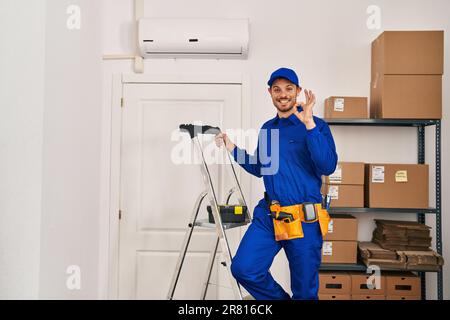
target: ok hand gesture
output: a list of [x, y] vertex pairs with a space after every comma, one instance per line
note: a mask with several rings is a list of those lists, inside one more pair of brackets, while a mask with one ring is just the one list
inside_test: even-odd
[[304, 123], [307, 128], [307, 129], [311, 129], [315, 127], [315, 123], [313, 117], [313, 108], [315, 104], [316, 100], [314, 93], [310, 90], [305, 90], [306, 103], [301, 101], [300, 105], [303, 109], [304, 110], [300, 112], [296, 111], [295, 112], [296, 115], [302, 123]]

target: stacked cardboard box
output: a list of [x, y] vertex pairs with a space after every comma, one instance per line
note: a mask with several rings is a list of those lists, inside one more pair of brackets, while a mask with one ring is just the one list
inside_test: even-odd
[[351, 277], [349, 273], [345, 272], [324, 271], [319, 273], [319, 300], [351, 300]]
[[331, 215], [331, 220], [329, 224], [328, 233], [324, 238], [322, 253], [322, 263], [357, 263], [357, 236], [358, 224], [356, 218], [350, 215], [343, 214], [339, 215]]
[[386, 281], [386, 300], [421, 300], [420, 281], [420, 277], [419, 277], [412, 273], [385, 273]]
[[380, 245], [383, 249], [392, 250], [415, 251], [428, 251], [431, 244], [430, 227], [416, 222], [406, 221], [380, 220], [375, 218], [376, 226], [377, 226], [373, 232], [373, 236], [372, 241]]
[[378, 278], [374, 275], [369, 275], [365, 273], [353, 272], [324, 271], [319, 273], [319, 299], [322, 300], [420, 300], [420, 278], [411, 273], [400, 272], [383, 272]]
[[371, 208], [428, 208], [429, 188], [429, 169], [428, 165], [422, 164], [372, 164], [365, 164], [365, 206]]
[[329, 176], [323, 176], [322, 183], [322, 194], [329, 194], [331, 197], [331, 207], [364, 207], [364, 163], [356, 162], [339, 162], [334, 173]]
[[324, 238], [322, 253], [322, 263], [356, 263], [357, 259], [357, 235], [358, 225], [357, 220], [354, 216], [343, 214], [332, 214], [328, 229], [328, 233]]
[[437, 253], [433, 251], [397, 251], [397, 255], [398, 254], [403, 257], [406, 263], [406, 270], [435, 271], [439, 271], [444, 264], [444, 260], [442, 256]]
[[370, 108], [370, 118], [438, 119], [442, 116], [442, 88], [444, 37], [444, 31], [385, 31], [376, 39], [372, 43], [371, 85]]
[[333, 96], [326, 99], [324, 105], [324, 118], [329, 119], [337, 118], [344, 119], [352, 119], [359, 118], [363, 119], [368, 118], [368, 110], [367, 106], [368, 104], [367, 97], [342, 97]]
[[371, 242], [360, 242], [358, 245], [359, 254], [363, 263], [367, 266], [377, 266], [385, 270], [403, 270], [426, 271], [437, 271], [441, 269], [444, 264], [444, 258], [433, 250], [425, 251], [398, 251], [383, 249], [378, 244]]
[[406, 263], [403, 258], [403, 256], [398, 255], [395, 251], [384, 249], [377, 244], [370, 242], [359, 242], [358, 246], [359, 254], [363, 263], [367, 266], [377, 266], [384, 269], [406, 270]]
[[386, 290], [385, 277], [381, 274], [380, 279], [376, 279], [374, 276], [368, 275], [364, 273], [357, 273], [353, 272], [355, 273], [351, 273], [352, 293], [352, 300], [385, 300]]

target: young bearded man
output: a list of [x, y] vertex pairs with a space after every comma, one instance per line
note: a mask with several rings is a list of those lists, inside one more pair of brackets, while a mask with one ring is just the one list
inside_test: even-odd
[[244, 150], [236, 146], [225, 133], [218, 134], [215, 139], [218, 146], [224, 145], [238, 163], [248, 172], [257, 177], [263, 177], [266, 192], [264, 199], [260, 200], [254, 210], [253, 220], [243, 238], [231, 265], [232, 274], [243, 287], [256, 299], [291, 299], [290, 295], [274, 280], [269, 270], [275, 256], [283, 248], [289, 263], [291, 281], [292, 299], [304, 299], [313, 300], [318, 299], [319, 275], [323, 237], [327, 232], [329, 219], [327, 211], [322, 207], [323, 199], [321, 193], [322, 175], [329, 175], [335, 171], [338, 159], [333, 138], [327, 123], [318, 117], [313, 116], [313, 110], [316, 100], [313, 92], [305, 90], [306, 103], [297, 104], [297, 98], [302, 90], [296, 73], [292, 69], [281, 68], [273, 72], [268, 82], [268, 92], [277, 111], [276, 116], [265, 123], [261, 128], [258, 140], [258, 146], [254, 155], [250, 155]]

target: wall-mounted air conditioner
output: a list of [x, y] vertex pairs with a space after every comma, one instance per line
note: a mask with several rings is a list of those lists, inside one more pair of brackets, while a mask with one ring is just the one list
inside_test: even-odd
[[246, 58], [248, 53], [249, 33], [249, 24], [248, 19], [172, 19], [150, 18], [143, 18], [139, 20], [139, 46], [141, 53], [144, 58], [152, 58], [157, 57], [172, 58]]

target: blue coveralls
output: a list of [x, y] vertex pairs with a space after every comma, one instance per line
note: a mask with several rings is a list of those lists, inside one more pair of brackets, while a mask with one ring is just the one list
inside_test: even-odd
[[[327, 123], [320, 118], [314, 117], [316, 127], [309, 131], [294, 113], [289, 118], [276, 117], [266, 122], [262, 127], [259, 135], [258, 146], [254, 155], [250, 155], [244, 150], [237, 147], [232, 152], [234, 159], [250, 174], [263, 178], [266, 191], [271, 200], [278, 200], [282, 207], [307, 202], [321, 203], [321, 176], [333, 173], [337, 164], [337, 155], [334, 141]], [[281, 241], [275, 241], [273, 222], [266, 201], [262, 198], [254, 209], [253, 220], [244, 236], [232, 261], [231, 270], [234, 277], [255, 299], [290, 299], [289, 295], [272, 277], [269, 270], [275, 256], [283, 247], [289, 262], [293, 299], [301, 299], [318, 300], [319, 277], [318, 273], [321, 262], [322, 236], [319, 223], [301, 223], [305, 237]], [[278, 128], [279, 137], [279, 163], [274, 165], [276, 154], [274, 143], [270, 138]], [[268, 154], [271, 160], [261, 158], [261, 154]], [[271, 165], [278, 170], [267, 170]], [[260, 153], [261, 149], [266, 149], [264, 153]], [[303, 108], [297, 107], [300, 112]]]

